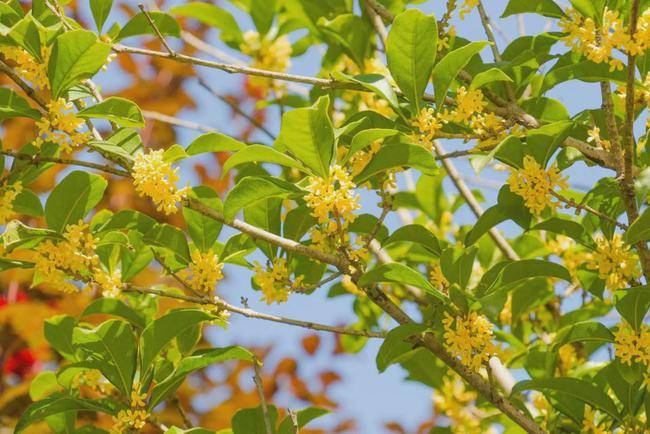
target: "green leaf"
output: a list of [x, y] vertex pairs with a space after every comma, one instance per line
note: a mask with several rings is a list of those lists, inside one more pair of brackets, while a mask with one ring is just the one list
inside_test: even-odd
[[26, 261], [10, 259], [8, 258], [0, 258], [0, 272], [12, 269], [20, 268], [25, 269], [30, 269], [34, 267], [34, 263]]
[[57, 184], [48, 197], [45, 206], [45, 217], [49, 228], [60, 232], [64, 230], [67, 225], [75, 224], [86, 216], [102, 198], [107, 182], [103, 177], [99, 175], [81, 171], [73, 171]]
[[[141, 11], [128, 21], [126, 25], [121, 30], [115, 39], [117, 41], [130, 37], [149, 34], [156, 35], [156, 33], [148, 19]], [[148, 14], [153, 21], [160, 32], [164, 36], [172, 36], [180, 39], [180, 27], [177, 21], [170, 15], [166, 13], [157, 11], [149, 11]]]
[[88, 107], [78, 112], [77, 116], [87, 119], [93, 118], [96, 119], [105, 119], [114, 122], [123, 127], [144, 127], [145, 123], [143, 115], [138, 105], [131, 101], [120, 97], [109, 97], [93, 106]]
[[[265, 434], [266, 432], [265, 420], [263, 414], [261, 406], [239, 410], [233, 417], [231, 422], [233, 434]], [[267, 409], [272, 427], [272, 432], [275, 433], [274, 427], [276, 426], [278, 415], [277, 407], [268, 404]]]
[[38, 61], [42, 61], [41, 50], [41, 43], [39, 30], [31, 15], [27, 15], [18, 22], [11, 29], [8, 36], [21, 47], [29, 53]]
[[150, 370], [156, 357], [164, 347], [185, 330], [203, 322], [215, 319], [211, 314], [199, 309], [186, 308], [173, 310], [149, 324], [142, 333], [140, 343], [141, 375]]
[[186, 149], [186, 153], [191, 156], [203, 153], [215, 152], [238, 151], [247, 147], [244, 143], [224, 134], [215, 132], [212, 132], [201, 135], [191, 142]]
[[467, 249], [455, 248], [448, 248], [442, 251], [440, 258], [440, 263], [441, 269], [445, 277], [452, 283], [457, 283], [463, 291], [467, 286], [473, 270], [473, 266], [477, 251], [477, 248], [473, 247]]
[[601, 344], [614, 342], [614, 337], [610, 330], [607, 327], [600, 323], [595, 321], [585, 321], [572, 324], [564, 327], [558, 331], [551, 348], [552, 351], [557, 351], [561, 346], [575, 342], [600, 342]]
[[553, 18], [561, 18], [565, 16], [563, 11], [553, 0], [510, 0], [506, 8], [501, 17], [504, 18], [513, 15], [525, 13], [534, 13]]
[[385, 99], [396, 112], [401, 113], [396, 93], [388, 79], [380, 74], [362, 74], [351, 76], [334, 70], [332, 77], [341, 81], [359, 84], [366, 89]]
[[218, 6], [205, 2], [188, 2], [190, 3], [181, 4], [170, 9], [170, 13], [180, 16], [195, 19], [207, 25], [221, 30], [221, 39], [225, 42], [231, 44], [236, 47], [243, 42], [242, 34], [237, 22], [229, 12]]
[[410, 167], [418, 169], [426, 174], [435, 174], [437, 171], [437, 166], [433, 155], [420, 146], [401, 143], [382, 146], [378, 152], [359, 174], [353, 179], [357, 185], [361, 184], [377, 173], [386, 172], [387, 169], [398, 167]]
[[515, 395], [525, 390], [536, 390], [545, 393], [557, 393], [567, 397], [571, 397], [588, 404], [593, 408], [602, 410], [620, 422], [620, 416], [616, 406], [612, 400], [606, 393], [590, 382], [576, 378], [562, 377], [557, 378], [548, 378], [522, 381], [516, 384], [513, 389], [511, 395]]
[[425, 277], [420, 272], [400, 263], [391, 263], [381, 265], [370, 270], [363, 274], [357, 283], [361, 287], [376, 283], [398, 283], [404, 285], [410, 285], [421, 289], [442, 301], [447, 301], [447, 297], [433, 287]]
[[292, 183], [273, 177], [255, 177], [251, 176], [242, 178], [229, 192], [224, 203], [224, 217], [228, 220], [232, 220], [240, 210], [271, 198], [290, 198], [302, 196], [303, 191], [297, 187]]
[[540, 223], [539, 223], [530, 229], [531, 231], [536, 230], [542, 230], [566, 236], [585, 246], [591, 248], [595, 248], [595, 243], [593, 239], [586, 230], [585, 227], [577, 222], [557, 217], [552, 217]]
[[[222, 227], [222, 223], [204, 215], [187, 207], [183, 207], [182, 212], [188, 228], [189, 235], [196, 246], [201, 252], [205, 252], [212, 248], [217, 239]], [[205, 186], [197, 186], [192, 189], [192, 196], [195, 197], [206, 206], [221, 214], [223, 211], [223, 205], [218, 195], [212, 188]]]
[[[310, 407], [303, 409], [299, 410], [296, 415], [297, 417], [297, 425], [298, 429], [305, 427], [308, 423], [317, 418], [330, 413], [330, 410], [318, 407]], [[286, 416], [280, 425], [278, 430], [278, 434], [295, 434], [294, 427], [293, 423], [290, 416]]]
[[340, 46], [347, 55], [362, 68], [370, 46], [369, 42], [373, 31], [367, 20], [355, 14], [350, 13], [338, 15], [332, 20], [328, 20], [324, 18], [320, 19], [318, 23], [322, 33], [336, 45]]
[[0, 122], [10, 118], [19, 117], [24, 117], [36, 120], [40, 119], [41, 115], [39, 111], [31, 107], [26, 100], [11, 89], [2, 87], [0, 90]]
[[394, 129], [373, 128], [361, 131], [353, 137], [347, 153], [342, 162], [344, 163], [357, 152], [362, 150], [369, 146], [376, 141], [392, 136], [400, 133]]
[[641, 326], [650, 306], [650, 286], [645, 286], [637, 287], [616, 291], [616, 309], [627, 322], [636, 330], [640, 330]]
[[61, 387], [58, 383], [56, 374], [51, 371], [40, 371], [30, 383], [29, 392], [29, 397], [34, 401], [40, 400], [61, 389]]
[[182, 359], [175, 370], [166, 378], [155, 386], [151, 393], [151, 399], [149, 403], [149, 408], [152, 409], [162, 402], [176, 390], [190, 373], [207, 367], [211, 365], [231, 360], [253, 361], [253, 354], [245, 348], [238, 346], [228, 346], [230, 347], [204, 349], [196, 351], [190, 356]]
[[90, 6], [91, 11], [96, 25], [99, 33], [101, 33], [104, 25], [110, 13], [113, 4], [113, 0], [89, 0]]
[[250, 11], [251, 17], [259, 33], [262, 35], [266, 34], [270, 29], [273, 23], [276, 9], [276, 0], [251, 0]]
[[461, 70], [468, 64], [472, 57], [478, 54], [490, 42], [472, 42], [450, 52], [441, 59], [436, 65], [432, 72], [436, 103], [437, 107], [442, 107], [444, 101], [448, 91], [453, 81]]
[[642, 214], [633, 222], [627, 230], [625, 234], [625, 239], [627, 243], [631, 245], [636, 244], [643, 241], [650, 240], [650, 208], [646, 208]]
[[57, 414], [83, 410], [87, 410], [93, 412], [100, 412], [112, 415], [116, 413], [114, 406], [111, 401], [105, 400], [94, 400], [77, 398], [63, 395], [57, 395], [41, 400], [30, 405], [22, 414], [15, 427], [15, 432], [20, 433], [30, 425]]
[[475, 75], [470, 85], [470, 90], [478, 89], [488, 84], [496, 82], [513, 82], [513, 80], [504, 72], [500, 69], [496, 68], [489, 68], [491, 69], [482, 72]]
[[583, 15], [594, 20], [598, 23], [602, 21], [602, 16], [607, 0], [570, 0], [573, 7], [579, 11]]
[[426, 15], [418, 9], [409, 9], [396, 16], [394, 20], [386, 42], [386, 54], [388, 67], [392, 76], [406, 98], [415, 109], [415, 113], [419, 113], [423, 94], [431, 75], [437, 52], [437, 40], [438, 34], [436, 21], [434, 15]]
[[107, 57], [110, 52], [110, 46], [98, 40], [97, 35], [90, 31], [84, 30], [73, 30], [61, 34], [54, 42], [48, 65], [48, 76], [53, 98], [57, 98], [68, 89], [82, 80], [92, 78], [106, 62]]
[[87, 360], [99, 363], [98, 367], [105, 377], [124, 394], [128, 396], [131, 390], [136, 368], [136, 341], [128, 322], [120, 320], [109, 320], [92, 329], [77, 327], [73, 330], [72, 342], [85, 356]]
[[378, 351], [376, 358], [376, 364], [377, 368], [380, 373], [384, 372], [390, 365], [397, 363], [408, 358], [416, 352], [419, 348], [411, 343], [405, 340], [414, 335], [424, 332], [428, 326], [412, 323], [398, 326], [389, 331]]
[[168, 224], [159, 224], [145, 234], [143, 240], [148, 243], [166, 250], [173, 255], [176, 260], [185, 265], [191, 262], [188, 243], [184, 233], [176, 227]]
[[75, 349], [72, 342], [72, 337], [73, 331], [76, 325], [76, 320], [72, 317], [68, 315], [58, 315], [45, 320], [44, 326], [44, 334], [45, 338], [52, 348], [54, 349], [66, 359], [71, 360], [75, 360]]
[[146, 319], [144, 315], [129, 306], [119, 299], [105, 298], [99, 298], [90, 303], [83, 312], [80, 317], [81, 318], [95, 314], [104, 314], [117, 316], [125, 319], [142, 330], [146, 325]]
[[497, 204], [487, 209], [484, 213], [480, 215], [476, 222], [467, 234], [464, 242], [465, 246], [470, 246], [474, 244], [486, 233], [495, 226], [509, 219], [509, 218], [501, 209]]
[[32, 248], [45, 239], [62, 240], [63, 238], [60, 234], [51, 230], [38, 228], [33, 228], [25, 225], [21, 222], [17, 220], [12, 220], [6, 227], [2, 237], [5, 253], [8, 253], [17, 248], [22, 248], [27, 249]]
[[39, 198], [32, 190], [24, 188], [15, 198], [12, 204], [13, 211], [18, 214], [39, 217], [44, 214], [43, 208]]
[[522, 259], [522, 260], [498, 263], [493, 267], [497, 272], [496, 276], [489, 271], [483, 276], [477, 288], [478, 293], [484, 294], [505, 286], [528, 279], [540, 277], [556, 278], [571, 282], [571, 276], [566, 268], [556, 263], [544, 260], [536, 259]]
[[233, 168], [239, 165], [252, 162], [261, 163], [271, 163], [278, 164], [283, 166], [296, 168], [302, 171], [306, 171], [303, 165], [298, 161], [285, 154], [280, 152], [273, 148], [268, 146], [254, 144], [243, 148], [228, 158], [224, 164], [222, 170], [224, 175]]
[[441, 252], [440, 242], [434, 234], [423, 226], [418, 224], [412, 224], [401, 227], [391, 234], [382, 244], [385, 246], [395, 242], [409, 242], [418, 243], [437, 256], [439, 256]]
[[327, 177], [329, 173], [329, 168], [335, 156], [334, 130], [328, 115], [328, 109], [330, 101], [329, 97], [325, 96], [318, 99], [311, 107], [295, 109], [285, 113], [282, 117], [282, 123], [280, 133], [280, 140], [289, 152], [320, 177]]

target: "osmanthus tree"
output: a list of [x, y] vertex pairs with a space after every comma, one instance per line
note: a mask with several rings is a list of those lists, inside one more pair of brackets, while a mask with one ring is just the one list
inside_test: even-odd
[[[346, 351], [360, 350], [369, 338], [384, 340], [377, 356], [378, 371], [400, 364], [412, 379], [432, 387], [436, 417], [430, 432], [649, 433], [650, 329], [644, 319], [650, 306], [650, 213], [645, 206], [650, 177], [645, 117], [650, 103], [650, 3], [646, 0], [573, 0], [566, 11], [551, 0], [512, 0], [503, 3], [503, 16], [532, 13], [547, 17], [560, 30], [516, 38], [501, 52], [481, 0], [447, 1], [440, 17], [428, 15], [405, 0], [232, 0], [233, 5], [249, 15], [256, 29], [243, 31], [228, 10], [208, 2], [181, 3], [164, 11], [147, 4], [125, 22], [107, 21], [113, 0], [90, 0], [88, 4], [36, 0], [29, 6], [11, 0], [0, 2], [0, 67], [5, 75], [0, 93], [0, 118], [29, 129], [18, 149], [2, 148], [9, 164], [1, 179], [2, 271], [30, 275], [33, 294], [45, 290], [55, 300], [86, 300], [76, 315], [56, 315], [43, 323], [45, 340], [59, 355], [55, 368], [35, 376], [30, 387], [31, 402], [16, 421], [15, 432], [145, 432], [295, 433], [325, 410], [315, 407], [292, 411], [276, 408], [265, 393], [258, 360], [248, 348], [207, 346], [201, 334], [209, 323], [226, 327], [230, 313], [343, 335]], [[179, 71], [208, 68], [247, 75], [246, 86], [261, 107], [279, 107], [283, 114], [277, 136], [253, 116], [250, 125], [273, 139], [272, 145], [241, 141], [214, 130], [189, 142], [155, 150], [141, 139], [145, 118], [137, 103], [122, 97], [103, 95], [92, 79], [114, 59], [134, 72], [133, 58], [153, 59]], [[196, 419], [179, 407], [182, 423], [169, 423], [167, 410], [190, 375], [230, 359], [253, 367], [259, 406], [237, 410], [229, 426], [191, 427]], [[227, 303], [218, 289], [220, 279], [247, 269], [255, 273], [250, 285], [268, 305], [329, 288], [330, 297], [351, 295], [358, 322], [347, 328], [270, 315]], [[211, 185], [181, 186], [177, 163], [204, 160], [208, 152], [221, 155], [221, 174], [234, 174], [225, 194]], [[467, 158], [477, 173], [489, 166], [510, 170], [495, 202], [483, 208], [481, 194], [468, 188], [452, 161]], [[602, 104], [574, 114], [546, 94], [559, 85], [577, 81], [590, 83], [602, 97]], [[314, 46], [322, 48], [321, 73], [315, 78], [287, 73], [291, 59]], [[209, 59], [224, 54], [184, 28], [198, 30], [216, 28], [222, 43], [250, 58], [250, 65]], [[110, 204], [127, 190], [155, 205], [157, 213]], [[465, 40], [462, 18], [477, 13], [485, 29], [485, 41]], [[51, 188], [43, 193], [38, 180], [67, 165]], [[194, 123], [158, 114], [157, 120], [191, 128]], [[455, 214], [467, 208], [476, 219], [461, 225]], [[88, 6], [95, 23], [85, 24], [77, 11]], [[591, 185], [586, 193], [571, 188], [572, 180]], [[514, 229], [506, 236], [495, 227], [506, 221]], [[509, 369], [520, 369], [527, 380], [516, 382]], [[385, 223], [393, 213], [403, 222], [397, 227]], [[228, 239], [221, 234], [224, 225], [235, 230]], [[377, 206], [360, 207], [362, 195]], [[153, 269], [165, 283], [150, 278]]]

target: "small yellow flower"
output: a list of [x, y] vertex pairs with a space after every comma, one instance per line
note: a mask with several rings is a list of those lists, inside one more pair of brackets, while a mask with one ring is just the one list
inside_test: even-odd
[[22, 186], [21, 182], [18, 182], [0, 187], [0, 226], [5, 224], [12, 219], [15, 215], [13, 207], [13, 203], [16, 197], [20, 194], [22, 190]]
[[465, 17], [465, 16], [471, 12], [473, 8], [477, 7], [479, 3], [479, 0], [464, 0], [459, 11], [459, 17], [462, 21]]
[[432, 264], [431, 269], [429, 276], [431, 284], [438, 290], [446, 292], [446, 291], [450, 284], [446, 277], [444, 275], [438, 262]]
[[551, 200], [551, 191], [557, 188], [567, 188], [566, 178], [561, 175], [555, 163], [548, 170], [544, 170], [540, 164], [536, 162], [532, 156], [524, 156], [523, 169], [513, 169], [510, 176], [507, 181], [511, 191], [524, 199], [525, 205], [532, 213], [539, 214], [548, 207], [553, 208], [557, 207], [558, 203]]
[[432, 150], [434, 141], [438, 132], [443, 128], [445, 121], [437, 114], [433, 108], [425, 107], [420, 112], [417, 117], [411, 121], [411, 125], [417, 130], [413, 137], [415, 143], [430, 151]]
[[161, 211], [168, 215], [175, 213], [178, 209], [177, 204], [187, 196], [188, 188], [177, 189], [176, 183], [179, 179], [177, 172], [178, 168], [172, 168], [171, 163], [164, 161], [162, 150], [155, 150], [148, 153], [137, 153], [135, 156], [132, 173], [134, 186], [139, 195], [150, 197], [157, 206], [158, 211]]
[[51, 47], [41, 47], [41, 53], [42, 61], [35, 58], [25, 50], [19, 47], [11, 46], [2, 46], [0, 49], [0, 54], [7, 60], [11, 61], [16, 64], [15, 69], [19, 76], [32, 85], [36, 89], [43, 90], [49, 88], [49, 80], [47, 76], [47, 67], [51, 51]]
[[[267, 39], [254, 31], [246, 31], [243, 36], [244, 41], [240, 46], [241, 52], [252, 57], [252, 61], [251, 65], [253, 68], [281, 72], [285, 72], [291, 65], [292, 46], [288, 38], [284, 35], [279, 36], [274, 40]], [[270, 90], [278, 91], [282, 90], [282, 85], [278, 82], [269, 78], [252, 76], [251, 75], [250, 80], [251, 85], [262, 90], [265, 95]]]
[[650, 368], [650, 325], [642, 324], [639, 331], [635, 331], [626, 321], [619, 324], [618, 330], [614, 333], [615, 343], [614, 345], [616, 356], [622, 363], [630, 365], [635, 362], [645, 365], [648, 368]]
[[602, 423], [599, 425], [597, 422], [597, 412], [592, 408], [588, 405], [585, 405], [585, 408], [581, 433], [588, 434], [609, 434], [611, 431]]
[[212, 292], [215, 288], [218, 282], [224, 277], [222, 271], [224, 264], [220, 262], [218, 256], [210, 249], [206, 252], [201, 252], [197, 249], [191, 253], [192, 262], [189, 265], [190, 271], [190, 275], [186, 283], [195, 290], [199, 292], [208, 293]]
[[111, 429], [111, 434], [120, 434], [133, 431], [133, 429], [138, 430], [142, 429], [145, 425], [150, 415], [145, 410], [139, 409], [135, 410], [129, 409], [127, 410], [122, 410], [118, 413], [117, 417], [113, 417], [114, 426]]
[[290, 279], [290, 273], [288, 269], [286, 259], [282, 258], [275, 258], [270, 266], [265, 268], [257, 262], [254, 263], [255, 280], [260, 287], [263, 294], [261, 300], [269, 304], [286, 302], [291, 291], [299, 288], [303, 280], [303, 276], [298, 276], [292, 283]]
[[444, 414], [450, 421], [451, 432], [455, 434], [479, 434], [484, 433], [480, 425], [483, 415], [481, 410], [476, 407], [477, 392], [466, 390], [464, 383], [457, 375], [453, 374], [451, 377], [447, 376], [443, 378], [443, 382], [442, 386], [434, 390], [433, 398], [434, 408], [437, 414]]
[[330, 173], [327, 178], [315, 177], [309, 177], [309, 184], [306, 188], [309, 193], [304, 198], [307, 204], [312, 210], [312, 215], [318, 219], [318, 223], [323, 224], [329, 223], [331, 218], [337, 219], [343, 229], [356, 219], [355, 211], [360, 208], [359, 201], [359, 196], [354, 191], [357, 187], [352, 181], [352, 177], [344, 169], [337, 165], [330, 168]]
[[38, 136], [33, 142], [35, 146], [40, 147], [44, 142], [49, 141], [58, 144], [63, 152], [70, 151], [88, 142], [91, 137], [90, 132], [81, 132], [77, 131], [84, 125], [84, 119], [77, 117], [73, 111], [73, 105], [62, 98], [47, 103], [48, 114], [35, 123], [39, 129]]
[[108, 272], [101, 267], [97, 267], [93, 274], [93, 280], [95, 284], [101, 291], [103, 297], [110, 298], [118, 298], [122, 292], [123, 284], [121, 280], [121, 273], [118, 269], [111, 273]]
[[467, 122], [475, 115], [483, 112], [487, 104], [483, 97], [483, 93], [478, 89], [472, 90], [468, 90], [464, 87], [459, 87], [456, 92], [455, 103], [456, 101], [456, 108], [452, 117], [453, 122]]
[[454, 317], [446, 313], [443, 322], [445, 332], [444, 337], [448, 351], [455, 357], [465, 366], [476, 372], [486, 363], [492, 355], [496, 353], [497, 348], [492, 341], [494, 337], [492, 331], [493, 325], [483, 316], [473, 312], [467, 315]]
[[589, 269], [598, 270], [598, 274], [600, 278], [605, 280], [606, 286], [609, 290], [614, 291], [628, 286], [632, 280], [640, 276], [640, 271], [638, 267], [638, 257], [634, 252], [630, 251], [629, 246], [625, 245], [620, 234], [615, 234], [611, 240], [601, 236], [596, 237], [596, 250], [589, 254], [587, 266]]

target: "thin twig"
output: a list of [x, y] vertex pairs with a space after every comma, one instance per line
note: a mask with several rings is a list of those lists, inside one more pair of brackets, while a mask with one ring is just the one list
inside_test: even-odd
[[253, 355], [253, 362], [254, 374], [253, 378], [256, 388], [259, 399], [263, 417], [265, 428], [266, 434], [273, 434], [274, 431], [268, 409], [263, 385], [261, 375], [261, 363], [257, 357]]
[[146, 18], [156, 35], [163, 45], [168, 52], [171, 57], [175, 57], [176, 53], [171, 47], [168, 43], [153, 19], [147, 11], [144, 6], [141, 2], [138, 6], [141, 11]]
[[142, 112], [145, 118], [152, 120], [158, 121], [164, 123], [189, 129], [201, 131], [206, 132], [215, 132], [217, 129], [207, 126], [191, 121], [184, 120], [157, 112], [144, 110]]
[[90, 168], [125, 177], [130, 177], [131, 175], [128, 171], [101, 164], [85, 161], [55, 157], [49, 157], [38, 155], [24, 154], [14, 151], [2, 149], [4, 150], [0, 150], [0, 154], [8, 156], [34, 164], [49, 162], [58, 164], [71, 165]]
[[174, 406], [177, 410], [183, 421], [184, 427], [187, 428], [193, 428], [193, 425], [187, 413], [179, 399], [178, 396], [173, 396], [170, 400], [170, 401]]
[[610, 222], [622, 229], [627, 230], [628, 226], [625, 224], [618, 221], [614, 218], [595, 209], [585, 204], [577, 203], [574, 199], [565, 197], [553, 190], [549, 190], [551, 195], [567, 205], [569, 207], [575, 208], [577, 213], [582, 210], [592, 214], [600, 218]]
[[272, 140], [275, 141], [277, 137], [271, 132], [263, 125], [253, 117], [244, 111], [236, 104], [227, 97], [219, 93], [215, 90], [210, 87], [201, 77], [198, 81], [200, 85], [214, 96], [226, 104], [234, 111], [238, 114], [243, 117]]

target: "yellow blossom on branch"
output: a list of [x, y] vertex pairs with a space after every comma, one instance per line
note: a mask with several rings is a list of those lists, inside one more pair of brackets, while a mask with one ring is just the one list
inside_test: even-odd
[[335, 165], [330, 168], [330, 172], [328, 178], [314, 177], [310, 177], [308, 186], [306, 188], [309, 193], [304, 198], [307, 204], [312, 209], [312, 215], [317, 218], [318, 222], [322, 224], [328, 223], [331, 218], [338, 219], [343, 229], [348, 226], [348, 224], [354, 221], [357, 216], [353, 212], [360, 208], [359, 202], [359, 196], [354, 191], [356, 188], [351, 176], [341, 166]]
[[441, 268], [439, 263], [435, 262], [437, 263], [432, 264], [431, 269], [429, 276], [430, 281], [433, 286], [441, 291], [446, 292], [446, 291], [450, 284], [446, 277], [444, 275]]
[[163, 212], [168, 215], [175, 213], [178, 208], [178, 203], [186, 197], [188, 190], [187, 188], [178, 189], [176, 185], [179, 179], [177, 172], [178, 168], [172, 168], [171, 163], [164, 161], [162, 150], [155, 150], [148, 153], [137, 153], [135, 157], [132, 171], [133, 179], [133, 183], [137, 192], [142, 196], [150, 197], [157, 206], [158, 210]]
[[16, 64], [15, 70], [21, 78], [30, 83], [36, 89], [43, 90], [49, 88], [49, 80], [47, 76], [47, 67], [51, 50], [51, 47], [41, 47], [41, 54], [42, 60], [35, 59], [32, 55], [22, 48], [14, 46], [0, 46], [0, 53], [5, 59]]
[[498, 349], [492, 342], [494, 336], [492, 332], [493, 325], [482, 315], [480, 315], [475, 312], [472, 312], [467, 315], [453, 317], [446, 312], [443, 322], [445, 332], [443, 332], [447, 350], [465, 366], [477, 373], [481, 368]]
[[551, 191], [557, 188], [568, 188], [567, 178], [562, 176], [554, 163], [548, 170], [544, 170], [540, 164], [531, 156], [528, 155], [524, 157], [522, 169], [513, 169], [510, 176], [507, 181], [511, 191], [523, 198], [526, 207], [535, 214], [539, 214], [548, 207], [554, 208], [559, 204], [552, 200]]
[[643, 323], [638, 331], [634, 330], [626, 321], [619, 324], [618, 330], [614, 334], [615, 341], [614, 345], [616, 357], [623, 363], [630, 365], [634, 362], [639, 363], [646, 366], [650, 370], [650, 326]]
[[431, 152], [433, 144], [437, 134], [443, 127], [446, 122], [438, 115], [433, 108], [425, 107], [420, 112], [417, 117], [411, 121], [411, 125], [416, 129], [414, 136], [414, 142]]
[[480, 424], [483, 414], [475, 405], [476, 400], [478, 396], [474, 391], [466, 390], [464, 383], [456, 374], [451, 377], [447, 376], [443, 378], [443, 385], [434, 390], [433, 398], [434, 408], [437, 413], [445, 415], [450, 421], [451, 432], [455, 434], [479, 434], [483, 433]]
[[21, 193], [22, 189], [22, 185], [20, 182], [18, 182], [11, 184], [0, 187], [0, 226], [5, 224], [14, 217], [14, 210], [13, 203], [17, 196]]
[[194, 250], [191, 254], [192, 261], [189, 265], [190, 271], [186, 280], [188, 285], [193, 289], [199, 292], [208, 293], [214, 290], [217, 284], [223, 277], [222, 271], [224, 264], [220, 262], [218, 257], [210, 248], [207, 252], [202, 252], [198, 250]]
[[78, 131], [84, 124], [84, 119], [77, 117], [73, 110], [73, 105], [62, 98], [47, 103], [47, 115], [35, 123], [39, 129], [37, 138], [33, 142], [36, 147], [40, 147], [44, 142], [49, 141], [56, 143], [61, 149], [62, 152], [68, 152], [86, 143], [90, 140], [91, 136], [90, 132], [82, 132]]
[[303, 280], [303, 276], [298, 276], [293, 282], [291, 281], [286, 259], [282, 258], [275, 258], [271, 264], [265, 268], [257, 262], [255, 262], [254, 269], [255, 274], [254, 279], [261, 289], [263, 294], [261, 300], [269, 304], [286, 302], [291, 291], [299, 288]]
[[614, 234], [612, 239], [608, 239], [603, 236], [596, 237], [596, 250], [589, 254], [587, 265], [588, 269], [598, 270], [599, 277], [604, 280], [607, 288], [612, 291], [627, 287], [633, 279], [639, 277], [640, 273], [638, 266], [638, 256], [624, 243], [620, 234]]
[[[288, 38], [284, 35], [279, 36], [275, 40], [271, 40], [254, 31], [246, 31], [243, 36], [244, 41], [240, 47], [242, 53], [252, 57], [252, 61], [251, 66], [258, 69], [279, 72], [285, 72], [291, 65], [292, 46]], [[265, 95], [271, 89], [277, 91], [282, 90], [282, 85], [271, 79], [252, 75], [249, 79], [252, 86], [261, 89]]]

